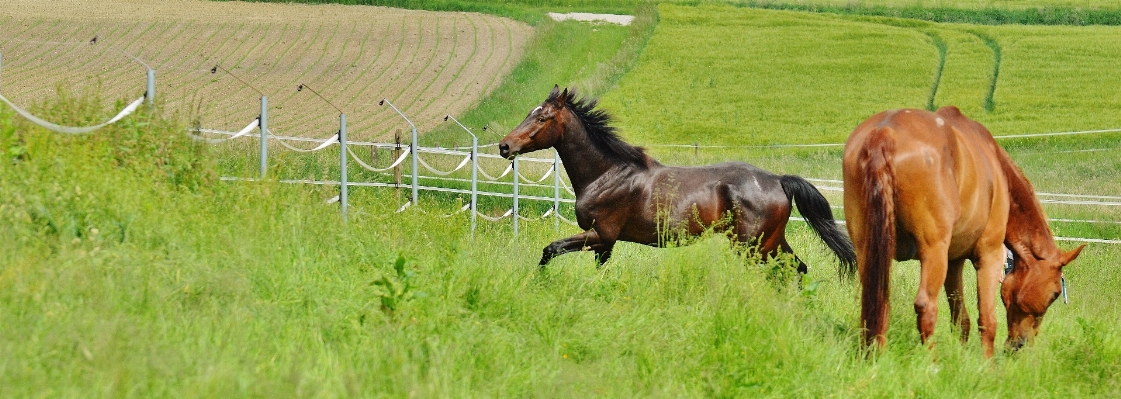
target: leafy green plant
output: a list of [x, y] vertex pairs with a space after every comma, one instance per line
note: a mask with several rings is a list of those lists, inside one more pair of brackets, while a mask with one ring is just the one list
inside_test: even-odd
[[387, 274], [372, 283], [376, 288], [376, 294], [380, 299], [382, 311], [390, 315], [394, 314], [402, 303], [415, 298], [423, 298], [428, 295], [423, 291], [415, 290], [414, 281], [416, 274], [413, 270], [409, 270], [406, 266], [408, 262], [404, 256], [399, 255], [393, 265], [394, 275]]

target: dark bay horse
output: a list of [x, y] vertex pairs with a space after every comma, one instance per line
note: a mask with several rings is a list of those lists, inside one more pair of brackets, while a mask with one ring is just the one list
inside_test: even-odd
[[[554, 147], [563, 161], [577, 198], [575, 208], [577, 221], [584, 233], [556, 241], [544, 248], [540, 266], [562, 253], [589, 249], [595, 252], [599, 265], [609, 260], [614, 244], [619, 240], [662, 247], [667, 231], [695, 236], [709, 228], [729, 234], [738, 242], [757, 247], [763, 256], [774, 257], [780, 252], [793, 253], [785, 238], [785, 228], [792, 209], [792, 198], [811, 227], [841, 261], [843, 274], [855, 271], [855, 254], [851, 242], [834, 221], [827, 200], [806, 180], [793, 175], [779, 176], [745, 163], [727, 163], [697, 167], [665, 167], [638, 148], [621, 141], [609, 124], [610, 115], [596, 108], [596, 100], [576, 99], [575, 91], [554, 89], [546, 100], [530, 112], [526, 119], [499, 143], [501, 156], [512, 158], [519, 154]], [[805, 273], [808, 267], [798, 259], [798, 272]]]
[[[846, 141], [843, 158], [844, 210], [850, 235], [856, 247], [862, 292], [861, 316], [866, 344], [884, 346], [887, 326], [891, 260], [920, 259], [921, 277], [914, 305], [920, 335], [925, 344], [934, 332], [939, 289], [945, 286], [952, 320], [959, 326], [962, 341], [968, 341], [970, 322], [963, 305], [962, 268], [965, 260], [970, 260], [977, 272], [979, 330], [986, 357], [993, 356], [996, 331], [995, 296], [999, 288], [1007, 311], [1009, 349], [1016, 349], [1033, 338], [1048, 307], [1060, 295], [1062, 268], [1078, 256], [1084, 245], [1066, 253], [1056, 246], [1041, 206], [1029, 181], [984, 126], [964, 116], [956, 107], [948, 106], [933, 112], [911, 109], [885, 111], [861, 123]], [[1001, 283], [1002, 267], [1005, 261], [1005, 245], [1014, 252], [1014, 269]]]

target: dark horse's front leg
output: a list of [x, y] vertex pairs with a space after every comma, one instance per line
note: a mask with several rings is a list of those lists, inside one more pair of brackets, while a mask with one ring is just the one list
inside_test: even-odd
[[589, 249], [594, 251], [597, 257], [597, 266], [606, 262], [610, 257], [614, 244], [614, 240], [603, 240], [594, 228], [583, 233], [555, 241], [550, 244], [543, 249], [543, 255], [539, 265], [543, 267], [552, 259], [565, 253]]

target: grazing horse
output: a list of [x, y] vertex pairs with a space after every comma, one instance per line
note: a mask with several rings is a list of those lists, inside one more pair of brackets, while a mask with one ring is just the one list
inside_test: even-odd
[[[859, 279], [862, 285], [861, 313], [865, 344], [884, 346], [887, 326], [891, 260], [919, 259], [921, 263], [921, 275], [914, 307], [921, 338], [925, 344], [934, 332], [939, 288], [945, 286], [952, 321], [959, 327], [962, 341], [968, 341], [970, 322], [963, 305], [962, 268], [965, 260], [970, 260], [977, 272], [978, 327], [986, 357], [991, 357], [996, 333], [995, 296], [999, 288], [1006, 308], [1009, 332], [1007, 346], [1015, 350], [1035, 336], [1046, 310], [1061, 292], [1062, 268], [1078, 256], [1084, 245], [1068, 252], [1057, 248], [1040, 203], [1029, 181], [984, 126], [964, 116], [956, 107], [948, 106], [933, 112], [911, 109], [885, 111], [866, 120], [856, 128], [846, 141], [843, 158], [844, 205], [847, 227], [858, 254]], [[1005, 261], [1005, 245], [1014, 252], [1014, 269], [1001, 281], [1002, 267]]]
[[[841, 274], [851, 274], [855, 269], [855, 255], [852, 244], [834, 221], [827, 200], [806, 180], [793, 175], [778, 176], [745, 163], [732, 162], [700, 167], [665, 167], [638, 148], [623, 142], [609, 125], [610, 115], [596, 108], [596, 100], [576, 99], [576, 92], [555, 87], [546, 100], [530, 112], [524, 121], [499, 143], [500, 155], [511, 159], [519, 154], [554, 147], [563, 161], [576, 195], [575, 216], [584, 232], [552, 243], [544, 248], [540, 264], [544, 267], [552, 258], [567, 252], [590, 249], [596, 254], [598, 265], [608, 261], [615, 243], [620, 240], [662, 247], [666, 233], [683, 233], [694, 237], [709, 228], [729, 234], [736, 242], [753, 245], [768, 259], [781, 252], [793, 254], [785, 236], [785, 228], [792, 209], [792, 198], [811, 227], [842, 262]], [[798, 259], [798, 272], [805, 273], [808, 267]]]

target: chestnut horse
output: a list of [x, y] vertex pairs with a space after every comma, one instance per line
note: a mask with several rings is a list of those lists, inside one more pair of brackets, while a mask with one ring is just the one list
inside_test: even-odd
[[[1084, 245], [1066, 253], [1057, 247], [1040, 204], [1029, 181], [984, 126], [964, 116], [956, 107], [946, 106], [936, 112], [908, 109], [881, 112], [860, 124], [848, 138], [843, 154], [844, 205], [847, 227], [857, 251], [860, 281], [862, 285], [861, 314], [866, 344], [884, 346], [887, 326], [891, 260], [919, 259], [921, 263], [921, 275], [914, 306], [920, 335], [925, 344], [934, 332], [939, 288], [945, 286], [952, 321], [959, 327], [962, 341], [968, 341], [970, 323], [963, 305], [962, 269], [965, 260], [970, 260], [977, 272], [979, 330], [986, 357], [991, 357], [996, 333], [995, 296], [999, 288], [1006, 308], [1009, 332], [1007, 346], [1015, 350], [1035, 336], [1045, 312], [1061, 291], [1062, 268], [1078, 256]], [[1001, 281], [1006, 246], [1014, 251], [1014, 270]]]
[[[828, 202], [811, 184], [798, 176], [778, 176], [745, 163], [728, 163], [697, 167], [666, 167], [647, 155], [644, 150], [622, 142], [609, 124], [609, 114], [595, 108], [596, 100], [576, 99], [575, 91], [554, 89], [546, 100], [530, 112], [526, 119], [499, 143], [501, 156], [511, 159], [519, 154], [554, 147], [563, 161], [576, 195], [576, 219], [584, 232], [552, 243], [544, 248], [540, 266], [562, 253], [590, 249], [596, 253], [598, 265], [607, 262], [617, 241], [621, 240], [654, 246], [663, 246], [666, 233], [684, 233], [694, 237], [709, 228], [729, 234], [745, 248], [755, 246], [769, 259], [780, 252], [793, 253], [785, 238], [785, 227], [792, 210], [792, 198], [811, 227], [841, 261], [843, 274], [855, 271], [855, 255], [851, 242], [834, 222]], [[795, 257], [799, 273], [806, 273], [807, 266]]]

